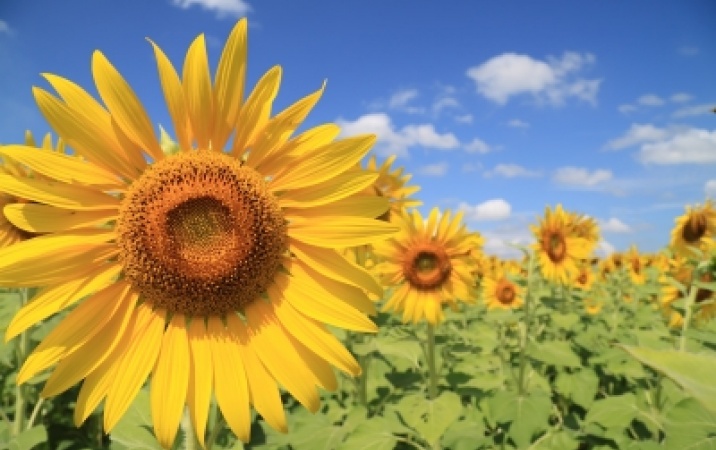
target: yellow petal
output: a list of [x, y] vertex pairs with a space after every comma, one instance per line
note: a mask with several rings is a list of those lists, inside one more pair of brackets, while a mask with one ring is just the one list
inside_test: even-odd
[[216, 105], [215, 104], [214, 137], [217, 142], [213, 142], [215, 149], [223, 149], [227, 139], [236, 122], [241, 109], [244, 93], [247, 52], [247, 20], [244, 18], [237, 22], [230, 34], [223, 49], [216, 71], [214, 89]]
[[[375, 218], [379, 217], [389, 209], [390, 205], [387, 198], [370, 195], [354, 195], [329, 204], [317, 206], [310, 209], [302, 208], [285, 208], [284, 213], [287, 217], [296, 217], [298, 216], [316, 220], [315, 218], [320, 217], [331, 217], [337, 219], [341, 216], [345, 219], [351, 221], [357, 216], [369, 218]], [[325, 220], [322, 218], [319, 221]]]
[[59, 359], [81, 347], [105, 327], [121, 304], [120, 302], [108, 302], [106, 293], [113, 293], [116, 289], [111, 286], [88, 298], [76, 308], [55, 328], [45, 337], [25, 362], [17, 377], [17, 383], [22, 384], [41, 371], [57, 363]]
[[214, 372], [214, 382], [216, 399], [223, 416], [231, 429], [243, 442], [248, 442], [250, 438], [250, 428], [251, 420], [249, 408], [249, 393], [245, 370], [239, 350], [239, 344], [237, 334], [227, 329], [219, 317], [211, 317], [208, 321], [208, 334]]
[[317, 148], [323, 147], [334, 141], [339, 135], [341, 130], [339, 126], [333, 123], [326, 123], [307, 130], [289, 141], [282, 149], [279, 155], [288, 155], [298, 157], [313, 151]]
[[164, 97], [174, 126], [174, 130], [181, 149], [185, 151], [191, 149], [190, 127], [188, 123], [188, 117], [184, 95], [179, 77], [171, 62], [160, 48], [150, 39], [154, 52]]
[[328, 248], [347, 248], [372, 243], [392, 237], [399, 230], [395, 225], [382, 221], [361, 217], [324, 217], [319, 221], [299, 218], [295, 215], [288, 227], [288, 235], [292, 238], [310, 245]]
[[[213, 95], [204, 38], [203, 33], [193, 41], [186, 55], [183, 70], [183, 86], [188, 114], [197, 144], [200, 149], [209, 149], [213, 126]], [[223, 150], [219, 147], [214, 150]]]
[[249, 338], [258, 356], [275, 379], [285, 387], [302, 405], [312, 412], [316, 412], [320, 405], [320, 401], [314, 383], [311, 382], [313, 377], [307, 370], [305, 361], [300, 359], [294, 347], [283, 330], [278, 319], [272, 309], [271, 305], [260, 301], [255, 301], [246, 307], [245, 312], [248, 322]]
[[190, 360], [185, 317], [180, 314], [175, 314], [168, 326], [161, 343], [161, 350], [152, 377], [150, 397], [152, 417], [156, 438], [164, 448], [170, 448], [175, 440], [184, 407], [189, 379]]
[[232, 153], [237, 156], [242, 154], [252, 142], [255, 137], [261, 132], [268, 121], [271, 112], [272, 104], [278, 92], [281, 79], [281, 67], [275, 66], [267, 72], [261, 78], [249, 96], [246, 102], [242, 107], [236, 124], [237, 128], [232, 147]]
[[43, 204], [17, 203], [4, 206], [3, 212], [8, 220], [17, 228], [34, 233], [46, 233], [59, 232], [106, 223], [117, 218], [118, 212], [115, 210], [85, 211], [76, 211], [58, 208]]
[[350, 171], [330, 179], [323, 183], [305, 188], [287, 191], [278, 198], [281, 207], [308, 208], [323, 205], [337, 201], [364, 190], [373, 184], [378, 176], [377, 174], [365, 173]]
[[271, 427], [283, 433], [288, 431], [285, 414], [277, 383], [273, 377], [268, 371], [254, 350], [245, 326], [235, 327], [238, 332], [239, 346], [246, 371], [250, 396], [253, 404], [256, 410]]
[[351, 262], [334, 250], [307, 245], [297, 241], [291, 241], [290, 249], [298, 258], [324, 275], [334, 280], [364, 289], [378, 296], [382, 295], [383, 291], [382, 287], [368, 271], [358, 265]]
[[156, 161], [164, 156], [154, 133], [152, 123], [135, 93], [121, 75], [100, 51], [94, 51], [92, 59], [92, 70], [98, 92], [114, 119], [129, 138], [136, 144], [143, 149]]
[[91, 265], [115, 255], [118, 251], [115, 244], [104, 243], [116, 237], [114, 233], [101, 230], [90, 231], [77, 231], [72, 233], [47, 235], [20, 242], [12, 246], [0, 249], [0, 285], [9, 286], [23, 286], [27, 287], [48, 285], [76, 278], [77, 274]]
[[190, 324], [188, 337], [190, 352], [189, 380], [187, 398], [187, 404], [195, 431], [200, 444], [204, 447], [204, 440], [210, 405], [214, 373], [210, 346], [204, 319], [194, 318]]
[[88, 273], [79, 278], [44, 288], [27, 304], [17, 312], [8, 326], [5, 339], [8, 341], [35, 324], [39, 323], [48, 317], [71, 305], [78, 300], [88, 295], [98, 291], [114, 283], [122, 268], [120, 264], [110, 264], [95, 268]]
[[[112, 117], [95, 99], [79, 86], [67, 79], [51, 74], [42, 74], [57, 92], [75, 116], [75, 120], [79, 120], [91, 129], [93, 133], [100, 133], [94, 136], [103, 142], [103, 146], [98, 148], [88, 148], [89, 153], [83, 154], [89, 159], [96, 162], [98, 160], [110, 166], [105, 166], [114, 173], [121, 167], [121, 173], [127, 173], [131, 177], [143, 172], [146, 167], [147, 163], [138, 146], [133, 143], [127, 145], [128, 140], [124, 132], [118, 133], [118, 128], [114, 125]], [[64, 141], [58, 138], [58, 145], [64, 147]], [[42, 147], [51, 148], [46, 141]]]
[[120, 366], [117, 370], [115, 382], [110, 386], [105, 406], [104, 426], [105, 432], [110, 432], [119, 420], [136, 396], [139, 390], [145, 382], [157, 359], [160, 349], [165, 324], [164, 311], [153, 311], [145, 303], [137, 308], [137, 321], [134, 328], [130, 343], [123, 356]]
[[355, 359], [339, 340], [317, 321], [303, 315], [286, 301], [277, 301], [280, 295], [269, 288], [269, 295], [272, 301], [276, 303], [275, 311], [278, 318], [285, 327], [298, 341], [321, 357], [349, 375], [356, 376], [360, 374], [361, 368]]
[[282, 156], [286, 155], [286, 151], [278, 152], [275, 151], [282, 147], [294, 132], [301, 124], [320, 98], [325, 87], [325, 83], [320, 89], [296, 102], [278, 114], [267, 123], [262, 133], [258, 134], [249, 154], [247, 160], [247, 164], [258, 168], [266, 157], [276, 152], [278, 156]]
[[76, 384], [99, 366], [111, 353], [119, 341], [126, 338], [125, 333], [129, 319], [138, 299], [138, 294], [130, 292], [131, 286], [124, 282], [118, 282], [95, 295], [102, 297], [102, 301], [106, 304], [118, 303], [120, 305], [100, 333], [91, 340], [64, 357], [57, 366], [43, 388], [41, 395], [47, 397], [57, 395]]
[[334, 177], [354, 167], [365, 155], [369, 151], [376, 139], [374, 135], [365, 135], [345, 139], [337, 142], [331, 143], [300, 156], [281, 172], [277, 173], [269, 185], [272, 190], [279, 191], [316, 185]]
[[75, 156], [69, 156], [52, 151], [17, 145], [0, 146], [0, 156], [10, 158], [36, 172], [62, 182], [70, 184], [76, 183], [110, 187], [120, 187], [124, 186], [115, 173], [109, 172], [94, 164], [82, 160]]
[[10, 175], [0, 174], [0, 185], [4, 192], [17, 197], [60, 208], [79, 210], [118, 210], [119, 200], [100, 191], [82, 186], [48, 182], [40, 180], [25, 178], [17, 178]]

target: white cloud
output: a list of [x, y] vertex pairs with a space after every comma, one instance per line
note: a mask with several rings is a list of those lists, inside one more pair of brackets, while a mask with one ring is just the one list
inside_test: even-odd
[[612, 173], [610, 170], [598, 169], [591, 171], [585, 168], [571, 167], [563, 167], [556, 170], [553, 176], [553, 181], [559, 184], [577, 187], [593, 187], [601, 183], [608, 181], [612, 179]]
[[228, 16], [239, 17], [245, 16], [252, 9], [249, 4], [242, 0], [172, 0], [172, 5], [179, 7], [183, 9], [187, 9], [194, 5], [198, 5], [205, 9], [216, 12], [219, 18], [220, 17]]
[[482, 164], [478, 162], [475, 163], [471, 162], [467, 162], [469, 163], [464, 163], [461, 168], [462, 172], [466, 173], [475, 172], [476, 172], [482, 169]]
[[526, 122], [519, 119], [512, 119], [506, 124], [509, 126], [515, 128], [526, 128], [530, 127], [530, 124]]
[[608, 242], [604, 240], [600, 240], [597, 245], [597, 247], [595, 250], [595, 255], [601, 258], [606, 258], [616, 251], [615, 246]]
[[716, 163], [716, 130], [711, 131], [702, 129], [690, 128], [692, 129], [683, 130], [668, 138], [659, 142], [652, 142], [643, 144], [637, 157], [643, 164], [659, 164], [663, 165], [697, 163]]
[[505, 53], [494, 57], [478, 66], [467, 69], [467, 76], [475, 81], [478, 93], [491, 100], [502, 105], [506, 104], [512, 96], [523, 94], [531, 94], [539, 100], [554, 105], [562, 105], [570, 96], [594, 104], [601, 80], [594, 79], [590, 80], [575, 77], [582, 69], [595, 63], [595, 57], [591, 54], [581, 54], [574, 52], [565, 52], [561, 58], [548, 58], [546, 61], [535, 59], [527, 55], [512, 53]]
[[716, 179], [711, 179], [706, 182], [704, 186], [705, 193], [707, 197], [714, 199], [716, 199]]
[[487, 176], [494, 176], [492, 175], [500, 176], [508, 178], [523, 177], [536, 177], [541, 176], [541, 172], [527, 169], [519, 165], [513, 164], [498, 164], [493, 170], [485, 174]]
[[639, 109], [635, 106], [630, 104], [623, 104], [617, 107], [618, 111], [623, 114], [628, 114], [633, 112]]
[[716, 103], [712, 103], [710, 104], [706, 104], [687, 106], [677, 109], [672, 115], [673, 117], [678, 118], [701, 115], [713, 114], [714, 108], [716, 107]]
[[435, 113], [440, 113], [443, 109], [448, 108], [456, 108], [460, 106], [460, 103], [454, 97], [450, 97], [446, 96], [447, 97], [440, 97], [433, 103], [432, 108]]
[[632, 231], [631, 227], [620, 220], [620, 219], [612, 217], [605, 221], [599, 220], [599, 224], [601, 231], [615, 233], [628, 233]]
[[0, 20], [0, 34], [8, 34], [8, 35], [12, 34], [12, 31], [9, 25], [6, 21]]
[[469, 153], [475, 153], [484, 154], [488, 153], [494, 149], [486, 143], [478, 138], [474, 138], [472, 141], [464, 145], [465, 151]]
[[678, 92], [680, 93], [675, 93], [670, 96], [670, 100], [675, 103], [684, 103], [689, 101], [693, 98], [690, 94], [682, 92]]
[[376, 152], [382, 156], [387, 156], [393, 154], [404, 157], [408, 155], [408, 149], [416, 146], [426, 148], [432, 148], [446, 150], [460, 147], [460, 141], [451, 133], [439, 134], [432, 124], [407, 125], [397, 130], [388, 115], [384, 113], [371, 113], [362, 116], [354, 121], [339, 119], [335, 120], [342, 129], [341, 136], [348, 136], [366, 133], [374, 133], [379, 138], [376, 147]]
[[678, 49], [679, 53], [683, 55], [684, 56], [694, 56], [700, 53], [700, 51], [698, 47], [692, 46], [684, 45], [686, 46], [683, 46]]
[[661, 98], [654, 94], [645, 94], [638, 98], [637, 101], [640, 105], [647, 106], [661, 106], [666, 102]]
[[455, 116], [455, 119], [458, 123], [469, 124], [473, 122], [473, 116], [470, 114], [463, 114], [465, 115]]
[[449, 168], [449, 164], [445, 162], [439, 162], [441, 163], [430, 164], [422, 167], [418, 169], [418, 173], [426, 176], [439, 177], [444, 176], [447, 172]]
[[399, 108], [407, 105], [410, 101], [418, 96], [418, 92], [417, 89], [404, 89], [395, 93], [390, 97], [388, 105], [392, 108]]
[[511, 205], [506, 201], [502, 199], [492, 199], [476, 205], [472, 205], [462, 202], [459, 204], [458, 209], [465, 211], [465, 220], [472, 221], [490, 221], [503, 220], [509, 217], [511, 213]]
[[625, 134], [620, 137], [610, 141], [605, 145], [606, 149], [617, 150], [648, 142], [653, 142], [662, 140], [668, 137], [670, 133], [663, 129], [654, 126], [650, 124], [632, 124], [630, 128]]

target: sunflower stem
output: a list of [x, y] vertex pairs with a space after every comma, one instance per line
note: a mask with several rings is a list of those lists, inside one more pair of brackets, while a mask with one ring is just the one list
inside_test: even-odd
[[[24, 430], [25, 416], [25, 411], [27, 402], [25, 397], [26, 391], [25, 387], [16, 383], [15, 390], [16, 396], [15, 411], [13, 429], [13, 436], [17, 436]], [[18, 335], [17, 352], [18, 367], [21, 365], [27, 355], [28, 339], [28, 333], [27, 330]], [[20, 288], [18, 291], [20, 298], [20, 308], [24, 307], [28, 303], [29, 293], [29, 288]]]
[[194, 428], [192, 424], [190, 415], [188, 409], [185, 408], [180, 424], [184, 437], [184, 450], [197, 450], [197, 440]]
[[368, 407], [368, 376], [371, 359], [369, 354], [365, 354], [358, 357], [361, 368], [361, 373], [358, 379], [358, 390], [357, 395], [359, 402], [359, 404], [363, 406], [367, 409]]
[[[693, 310], [698, 289], [692, 282], [686, 299], [685, 308], [685, 316], [684, 316], [678, 350], [682, 352], [686, 351], [687, 339], [687, 332], [689, 328], [691, 320], [692, 320]], [[696, 275], [693, 279], [698, 279]]]
[[531, 317], [531, 289], [534, 270], [534, 254], [530, 253], [528, 262], [527, 281], [524, 304], [524, 315], [523, 336], [521, 336], [519, 359], [518, 386], [518, 391], [519, 395], [524, 395], [526, 391], [525, 381], [525, 377], [527, 361], [527, 356], [526, 352], [529, 336]]
[[429, 376], [428, 396], [430, 401], [437, 397], [438, 383], [438, 375], [436, 366], [435, 349], [435, 327], [432, 323], [427, 323], [427, 342], [426, 357], [428, 366]]

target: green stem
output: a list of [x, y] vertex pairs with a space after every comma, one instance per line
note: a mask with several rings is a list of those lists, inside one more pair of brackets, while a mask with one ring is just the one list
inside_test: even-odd
[[[25, 397], [26, 391], [25, 387], [16, 383], [15, 390], [16, 397], [15, 410], [13, 429], [13, 436], [18, 436], [24, 429], [25, 415], [25, 411], [27, 403]], [[28, 334], [27, 330], [18, 335], [17, 354], [18, 367], [24, 362], [27, 355], [28, 345]], [[20, 307], [22, 308], [28, 303], [29, 293], [27, 288], [19, 288], [18, 292], [20, 296]]]
[[432, 323], [427, 323], [427, 342], [426, 357], [428, 365], [429, 375], [429, 379], [428, 396], [431, 401], [437, 397], [438, 383], [438, 375], [436, 366], [435, 349], [435, 327]]
[[371, 359], [369, 354], [359, 356], [359, 363], [361, 367], [361, 373], [358, 378], [357, 395], [359, 404], [368, 409], [368, 376]]
[[698, 287], [692, 284], [689, 289], [688, 295], [686, 300], [685, 309], [685, 315], [683, 319], [683, 322], [678, 350], [682, 352], [686, 351], [687, 332], [689, 328], [693, 313], [693, 309], [695, 302], [696, 296], [698, 291]]
[[531, 293], [532, 279], [534, 271], [534, 254], [530, 253], [528, 264], [527, 282], [524, 305], [524, 323], [522, 329], [522, 333], [520, 345], [518, 381], [518, 391], [521, 396], [526, 393], [526, 382], [525, 377], [527, 362], [527, 356], [526, 351], [529, 340], [529, 335], [532, 309], [531, 311]]

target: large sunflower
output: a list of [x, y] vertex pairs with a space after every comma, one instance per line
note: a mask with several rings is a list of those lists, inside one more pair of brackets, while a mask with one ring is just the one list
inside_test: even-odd
[[675, 225], [671, 232], [671, 236], [670, 245], [675, 253], [685, 257], [698, 258], [698, 254], [695, 250], [706, 252], [714, 245], [714, 239], [716, 236], [716, 209], [711, 200], [707, 200], [703, 206], [687, 207], [685, 214], [675, 219]]
[[36, 203], [13, 205], [12, 224], [26, 231], [48, 233], [0, 250], [0, 286], [44, 286], [35, 299], [15, 316], [5, 335], [9, 340], [30, 326], [83, 299], [28, 358], [18, 375], [18, 384], [55, 365], [41, 395], [54, 396], [84, 379], [75, 410], [75, 423], [82, 423], [104, 399], [104, 430], [112, 430], [146, 380], [151, 376], [151, 406], [155, 432], [162, 447], [171, 447], [186, 403], [198, 438], [203, 441], [212, 393], [231, 430], [243, 441], [249, 441], [250, 403], [276, 429], [287, 430], [279, 384], [311, 411], [319, 409], [318, 387], [333, 389], [337, 384], [331, 365], [353, 376], [361, 370], [352, 356], [328, 330], [324, 324], [360, 331], [376, 331], [367, 314], [374, 310], [365, 293], [381, 294], [381, 288], [369, 273], [344, 259], [336, 249], [370, 243], [391, 236], [398, 228], [373, 217], [388, 208], [387, 200], [360, 194], [377, 176], [354, 168], [376, 140], [372, 134], [335, 141], [340, 129], [328, 123], [291, 137], [323, 92], [322, 87], [271, 118], [271, 107], [280, 85], [281, 69], [277, 66], [268, 71], [244, 100], [247, 22], [241, 19], [232, 31], [221, 54], [215, 79], [211, 82], [203, 34], [189, 46], [181, 79], [163, 52], [154, 44], [160, 80], [181, 151], [165, 157], [147, 113], [126, 81], [99, 51], [92, 56], [93, 77], [104, 107], [77, 85], [56, 75], [44, 75], [60, 97], [35, 87], [34, 92], [39, 108], [58, 135], [86, 161], [43, 150], [28, 152], [24, 146], [0, 147], [1, 155], [53, 180], [49, 182], [0, 174], [0, 190]]
[[473, 236], [462, 223], [462, 212], [457, 213], [454, 218], [449, 210], [441, 215], [438, 209], [434, 207], [425, 222], [418, 210], [413, 210], [411, 214], [405, 213], [395, 220], [401, 227], [401, 231], [392, 239], [376, 244], [373, 249], [381, 262], [375, 268], [383, 284], [392, 288], [392, 293], [382, 309], [386, 310], [403, 311], [403, 321], [417, 323], [423, 319], [434, 325], [442, 321], [444, 316], [442, 309], [443, 304], [447, 304], [456, 310], [458, 301], [469, 303], [475, 303], [475, 281], [472, 273], [475, 269], [475, 261], [470, 253], [475, 241]]
[[569, 283], [570, 279], [578, 270], [577, 265], [578, 261], [589, 258], [593, 245], [583, 237], [579, 236], [573, 225], [573, 217], [562, 209], [562, 205], [558, 205], [553, 212], [550, 207], [546, 208], [544, 217], [537, 226], [532, 225], [531, 229], [537, 241], [531, 246], [537, 253], [542, 274], [546, 279], [564, 284]]

